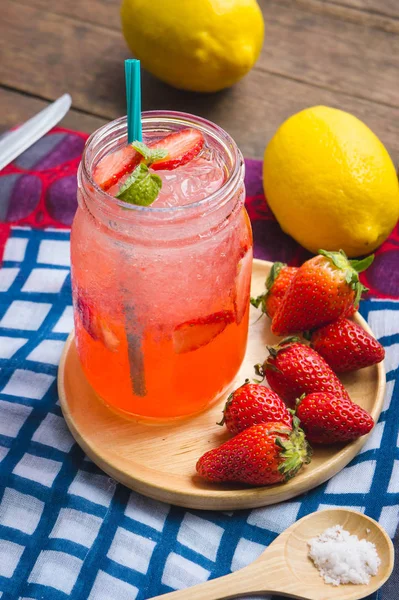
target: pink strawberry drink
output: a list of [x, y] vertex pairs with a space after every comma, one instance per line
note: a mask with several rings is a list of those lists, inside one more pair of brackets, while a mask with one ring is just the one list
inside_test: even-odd
[[201, 411], [218, 398], [231, 384], [243, 360], [247, 340], [252, 252], [252, 238], [249, 220], [244, 207], [243, 159], [233, 140], [219, 127], [201, 118], [174, 112], [143, 113], [143, 146], [137, 150], [126, 144], [126, 118], [119, 119], [96, 131], [87, 142], [79, 172], [78, 208], [71, 233], [72, 272], [76, 343], [83, 370], [98, 396], [113, 409], [134, 417], [161, 420], [187, 416]]

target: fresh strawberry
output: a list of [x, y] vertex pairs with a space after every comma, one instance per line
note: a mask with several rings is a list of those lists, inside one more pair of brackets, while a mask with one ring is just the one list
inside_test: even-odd
[[76, 303], [76, 309], [83, 327], [93, 340], [98, 341], [104, 344], [106, 348], [114, 352], [118, 347], [120, 342], [117, 336], [111, 329], [104, 318], [102, 318], [98, 315], [87, 301], [83, 299], [82, 295], [78, 295]]
[[103, 157], [96, 167], [94, 173], [94, 179], [99, 186], [105, 191], [109, 190], [114, 185], [125, 175], [133, 171], [143, 158], [132, 146], [128, 145]]
[[167, 156], [152, 165], [152, 169], [157, 170], [172, 170], [187, 163], [199, 154], [204, 144], [204, 136], [199, 130], [191, 128], [187, 128], [171, 134], [160, 140], [149, 145], [150, 149], [164, 149], [168, 151]]
[[358, 273], [366, 269], [374, 259], [373, 255], [361, 260], [348, 260], [344, 252], [331, 252], [320, 250], [319, 255], [305, 262], [297, 271], [272, 321], [272, 330], [275, 335], [282, 335], [309, 330], [330, 323], [347, 314], [351, 307], [357, 306], [363, 291], [367, 289], [360, 283]]
[[370, 432], [374, 425], [374, 420], [368, 412], [347, 398], [337, 397], [330, 393], [318, 392], [310, 394], [299, 399], [296, 413], [306, 433], [307, 438], [311, 443], [324, 444], [352, 441]]
[[295, 476], [302, 466], [310, 461], [310, 448], [305, 439], [303, 431], [297, 427], [293, 429], [285, 424], [277, 421], [252, 426], [226, 442], [219, 447], [206, 452], [197, 462], [196, 469], [200, 476], [210, 481], [217, 482], [239, 482], [259, 486], [284, 482]]
[[255, 424], [270, 422], [281, 422], [291, 427], [292, 423], [292, 418], [291, 414], [282, 400], [275, 392], [267, 388], [263, 385], [251, 383], [247, 379], [246, 382], [229, 396], [224, 409], [222, 421], [217, 424], [221, 425], [225, 424], [229, 432], [235, 435]]
[[175, 352], [179, 354], [193, 351], [209, 343], [221, 333], [222, 333], [227, 326], [235, 321], [235, 317], [232, 311], [223, 310], [204, 317], [187, 321], [177, 326], [173, 333], [173, 342]]
[[298, 338], [286, 338], [278, 346], [268, 348], [270, 355], [264, 363], [256, 366], [259, 373], [265, 376], [271, 388], [282, 398], [291, 405], [295, 404], [295, 400], [303, 394], [309, 394], [313, 392], [328, 392], [349, 399], [348, 393], [338, 378], [325, 361], [317, 352], [305, 344], [299, 343]]
[[285, 263], [275, 262], [272, 266], [270, 273], [265, 282], [266, 292], [255, 298], [251, 298], [251, 304], [257, 308], [261, 305], [261, 310], [271, 318], [274, 316], [277, 311], [290, 284], [298, 270], [298, 267], [288, 267]]
[[370, 366], [380, 362], [384, 359], [385, 354], [384, 349], [380, 343], [373, 337], [368, 334], [363, 328], [346, 318], [342, 318], [337, 321], [312, 332], [310, 339], [312, 347], [322, 356], [333, 370], [338, 373], [352, 371]]
[[[185, 164], [194, 158], [201, 150], [204, 144], [204, 136], [200, 131], [192, 128], [186, 128], [174, 133], [170, 134], [159, 140], [148, 145], [152, 150], [159, 149], [164, 149], [168, 151], [167, 157], [151, 165], [153, 170], [171, 170], [177, 167]], [[108, 190], [122, 178], [126, 174], [132, 172], [137, 165], [143, 160], [143, 156], [135, 150], [132, 146], [129, 145], [118, 150], [103, 157], [96, 167], [94, 174], [94, 178], [96, 182], [104, 191]]]
[[237, 272], [235, 280], [234, 300], [234, 304], [238, 325], [242, 320], [248, 307], [250, 298], [250, 289], [252, 273], [252, 258], [253, 260], [252, 248], [250, 248], [237, 264]]

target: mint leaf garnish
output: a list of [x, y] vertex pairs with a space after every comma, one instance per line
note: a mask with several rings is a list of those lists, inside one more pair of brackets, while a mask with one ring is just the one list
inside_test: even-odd
[[144, 160], [135, 169], [128, 177], [125, 182], [121, 187], [116, 197], [128, 203], [143, 206], [149, 206], [155, 201], [162, 187], [162, 181], [159, 176], [149, 171], [149, 167], [154, 163], [166, 157], [169, 151], [163, 149], [151, 149], [142, 142], [136, 141], [132, 143], [132, 147], [143, 156]]
[[132, 143], [132, 147], [144, 157], [147, 166], [151, 166], [155, 162], [159, 161], [167, 156], [168, 152], [166, 149], [152, 149], [147, 146], [142, 142], [137, 141]]
[[148, 206], [152, 204], [157, 197], [162, 186], [162, 179], [157, 175], [150, 172], [148, 166], [142, 162], [125, 181], [116, 197], [128, 203], [143, 206]]

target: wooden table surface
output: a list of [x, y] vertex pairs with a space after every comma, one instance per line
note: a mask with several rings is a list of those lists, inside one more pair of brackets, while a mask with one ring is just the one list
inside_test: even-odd
[[[177, 109], [202, 115], [221, 125], [234, 137], [246, 157], [261, 158], [266, 144], [280, 123], [290, 115], [307, 106], [325, 104], [349, 111], [365, 121], [386, 145], [395, 162], [399, 163], [399, 0], [260, 0], [266, 24], [265, 42], [260, 59], [251, 73], [231, 89], [209, 95], [186, 93], [166, 86], [148, 74], [143, 72], [143, 109]], [[0, 63], [0, 128], [5, 129], [28, 118], [64, 92], [69, 92], [73, 99], [73, 108], [62, 122], [64, 126], [90, 132], [106, 122], [125, 113], [123, 60], [131, 56], [120, 31], [119, 0], [2, 0], [0, 31], [1, 56]]]

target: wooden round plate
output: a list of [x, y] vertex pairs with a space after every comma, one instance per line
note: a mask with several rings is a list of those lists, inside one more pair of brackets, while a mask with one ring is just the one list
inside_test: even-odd
[[[214, 484], [201, 480], [195, 473], [195, 462], [204, 452], [219, 445], [229, 437], [223, 428], [217, 426], [226, 397], [205, 412], [184, 421], [173, 422], [169, 425], [149, 425], [127, 420], [113, 413], [99, 400], [86, 380], [80, 365], [72, 332], [66, 343], [59, 369], [58, 384], [61, 406], [67, 423], [76, 441], [93, 461], [109, 475], [130, 488], [155, 499], [189, 508], [213, 510], [228, 510], [258, 507], [284, 501], [309, 490], [329, 479], [344, 467], [360, 450], [367, 440], [365, 436], [347, 445], [315, 448], [312, 461], [295, 478], [284, 484], [258, 488], [250, 488], [236, 484]], [[385, 371], [382, 363], [375, 366], [345, 375], [342, 380], [353, 400], [368, 410], [377, 422], [382, 408], [385, 386]], [[278, 339], [271, 333], [269, 320], [265, 317], [259, 319], [260, 311], [251, 308], [248, 346], [244, 362], [233, 385], [237, 387], [247, 378], [254, 378], [253, 365], [264, 360], [266, 356], [265, 346], [276, 343]], [[254, 259], [251, 293], [255, 296], [261, 293], [272, 263]], [[370, 334], [370, 329], [362, 317], [357, 313], [355, 319]]]

